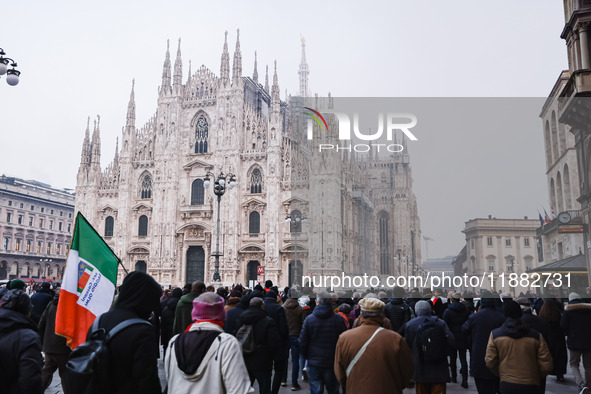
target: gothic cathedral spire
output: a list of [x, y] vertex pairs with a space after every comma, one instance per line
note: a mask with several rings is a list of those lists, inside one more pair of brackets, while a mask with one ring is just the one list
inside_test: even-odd
[[177, 53], [174, 65], [173, 88], [176, 94], [180, 94], [180, 89], [182, 85], [182, 70], [181, 47], [181, 40], [179, 37]]
[[258, 83], [258, 78], [257, 61], [257, 54], [255, 50], [254, 70], [253, 73], [253, 80], [257, 85]]
[[233, 57], [233, 71], [232, 69], [233, 77], [233, 84], [237, 83], [241, 78], [242, 74], [242, 58], [240, 49], [239, 28], [237, 31], [237, 38], [235, 50]]
[[277, 62], [275, 59], [274, 67], [273, 84], [271, 90], [271, 106], [272, 110], [275, 114], [279, 114], [280, 106], [280, 93], [278, 81], [277, 68]]
[[301, 40], [302, 46], [301, 62], [299, 66], [299, 72], [298, 70], [299, 78], [299, 95], [303, 97], [307, 97], [309, 93], [308, 79], [309, 71], [308, 66], [306, 62], [305, 49], [305, 40], [302, 36]]
[[268, 64], [266, 67], [265, 79], [265, 83], [264, 87], [265, 91], [269, 92], [269, 83], [268, 68]]
[[169, 40], [167, 40], [167, 48], [166, 55], [163, 67], [162, 82], [160, 93], [163, 94], [169, 93], [171, 89], [171, 64], [170, 59]]
[[85, 132], [85, 136], [83, 144], [81, 159], [81, 167], [85, 166], [90, 164], [91, 157], [90, 136], [89, 127], [90, 117], [89, 115], [87, 122], [87, 127]]
[[135, 126], [135, 117], [136, 119], [135, 110], [135, 98], [134, 91], [135, 79], [133, 79], [132, 82], [132, 87], [129, 100], [127, 114], [126, 127], [130, 128], [134, 128]]
[[225, 84], [229, 82], [229, 57], [227, 41], [227, 36], [228, 32], [226, 30], [225, 34], [225, 38], [221, 60], [220, 75], [220, 82], [225, 85]]

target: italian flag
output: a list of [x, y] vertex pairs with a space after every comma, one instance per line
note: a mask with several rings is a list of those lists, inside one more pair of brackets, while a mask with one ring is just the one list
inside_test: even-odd
[[68, 346], [73, 349], [86, 341], [87, 332], [97, 316], [109, 310], [114, 297], [119, 259], [88, 222], [81, 213], [77, 213], [71, 246], [66, 263], [56, 316], [56, 334], [66, 337]]

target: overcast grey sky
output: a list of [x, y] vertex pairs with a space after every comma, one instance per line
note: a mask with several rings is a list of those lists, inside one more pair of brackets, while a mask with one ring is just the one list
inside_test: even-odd
[[[239, 27], [244, 74], [251, 75], [255, 49], [258, 54], [259, 76], [277, 59], [281, 96], [297, 92], [297, 70], [300, 58], [300, 36], [306, 37], [311, 90], [323, 95], [330, 91], [334, 96], [427, 97], [546, 97], [562, 69], [567, 68], [565, 44], [559, 36], [564, 24], [562, 2], [551, 0], [499, 0], [492, 2], [423, 0], [425, 1], [393, 0], [361, 3], [357, 1], [240, 2], [152, 1], [104, 1], [90, 5], [72, 1], [24, 1], [11, 3], [0, 25], [0, 45], [19, 65], [21, 83], [13, 88], [0, 79], [0, 173], [45, 182], [55, 187], [74, 188], [87, 116], [101, 115], [102, 167], [113, 159], [115, 140], [124, 124], [131, 83], [135, 79], [137, 125], [142, 125], [155, 111], [167, 40], [171, 40], [171, 53], [174, 58], [180, 37], [185, 81], [190, 59], [193, 71], [204, 64], [218, 75], [224, 34], [228, 29], [229, 49], [232, 54]], [[469, 137], [452, 133], [437, 145], [436, 155], [410, 147], [423, 234], [436, 239], [428, 245], [430, 258], [457, 253], [463, 244], [463, 221], [492, 214], [497, 217], [537, 216], [536, 209], [547, 200], [541, 120], [533, 118], [531, 130], [511, 130], [481, 139], [477, 130]], [[445, 182], [429, 167], [448, 172]], [[505, 150], [501, 153], [490, 145], [501, 141]], [[454, 214], [438, 219], [438, 208]], [[538, 111], [533, 107], [531, 117], [537, 117]], [[521, 160], [506, 160], [521, 154]], [[457, 158], [465, 152], [465, 163]], [[487, 194], [492, 184], [496, 192]]]

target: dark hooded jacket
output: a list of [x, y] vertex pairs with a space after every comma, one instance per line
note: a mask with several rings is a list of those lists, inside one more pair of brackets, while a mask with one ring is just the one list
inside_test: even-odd
[[315, 307], [311, 315], [306, 317], [299, 339], [300, 353], [304, 358], [308, 360], [308, 364], [313, 367], [333, 369], [335, 356], [336, 344], [341, 333], [347, 330], [345, 321], [341, 316], [334, 312], [330, 305], [320, 304]]
[[43, 364], [40, 339], [31, 320], [21, 313], [8, 309], [0, 308], [0, 386], [2, 393], [11, 394], [19, 394], [23, 393], [37, 394], [43, 392], [41, 374]]
[[486, 366], [484, 359], [490, 334], [492, 330], [501, 326], [505, 319], [504, 315], [497, 311], [494, 299], [490, 298], [483, 298], [481, 301], [481, 307], [479, 312], [471, 314], [466, 322], [462, 325], [462, 333], [469, 342], [470, 358], [470, 375], [476, 378], [483, 379], [494, 380], [498, 379]]
[[263, 298], [264, 296], [261, 291], [255, 290], [250, 293], [245, 295], [241, 297], [240, 301], [235, 307], [230, 309], [226, 311], [226, 318], [224, 326], [224, 331], [230, 334], [235, 335], [237, 331], [241, 324], [239, 316], [248, 309], [250, 301], [253, 297]]
[[32, 307], [31, 314], [31, 319], [37, 327], [41, 317], [47, 306], [53, 299], [53, 295], [49, 287], [44, 284], [36, 293], [31, 296], [31, 303]]
[[43, 314], [40, 320], [38, 328], [38, 332], [40, 336], [42, 345], [42, 350], [46, 353], [54, 354], [69, 355], [71, 351], [69, 347], [66, 344], [66, 338], [55, 333], [55, 327], [57, 307], [59, 300], [59, 292], [48, 305]]
[[392, 330], [397, 331], [406, 323], [411, 319], [411, 311], [410, 307], [406, 304], [402, 298], [393, 298], [390, 302], [386, 304], [384, 313], [386, 317], [390, 320]]
[[[126, 328], [111, 340], [109, 345], [112, 363], [110, 370], [110, 393], [140, 393], [144, 394], [161, 392], [158, 373], [156, 339], [154, 328], [146, 324], [137, 324]], [[104, 328], [109, 331], [119, 323], [132, 318], [140, 318], [147, 321], [153, 311], [159, 308], [159, 299], [161, 295], [161, 287], [150, 275], [135, 271], [128, 274], [121, 285], [118, 299], [113, 309], [99, 316], [99, 327]], [[91, 328], [86, 339], [90, 338]]]
[[193, 307], [193, 300], [199, 296], [199, 294], [191, 292], [181, 297], [176, 306], [175, 315], [173, 326], [173, 334], [175, 335], [184, 332], [188, 326], [192, 323], [191, 314]]
[[562, 317], [561, 325], [567, 337], [567, 347], [572, 350], [587, 351], [591, 351], [591, 337], [589, 334], [589, 324], [591, 321], [591, 304], [581, 302], [581, 300], [573, 300], [566, 307]]
[[250, 307], [239, 316], [240, 325], [245, 324], [253, 325], [255, 347], [255, 351], [251, 354], [244, 354], [244, 360], [249, 373], [259, 371], [271, 370], [273, 366], [273, 360], [278, 352], [280, 344], [280, 337], [274, 320], [268, 316], [264, 310], [258, 307]]
[[464, 304], [460, 302], [451, 302], [443, 314], [443, 319], [447, 324], [455, 339], [455, 343], [456, 349], [464, 350], [467, 349], [468, 342], [462, 333], [462, 326], [466, 321], [470, 315], [470, 313]]
[[161, 334], [160, 332], [162, 346], [165, 350], [168, 343], [173, 336], [173, 326], [175, 317], [175, 313], [177, 305], [182, 295], [182, 289], [176, 287], [172, 292], [170, 297], [165, 300], [161, 304], [162, 308], [161, 323]]

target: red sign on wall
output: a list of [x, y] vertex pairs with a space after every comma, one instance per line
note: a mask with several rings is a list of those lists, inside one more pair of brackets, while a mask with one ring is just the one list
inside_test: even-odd
[[264, 266], [258, 266], [257, 269], [257, 274], [260, 275], [264, 275]]

